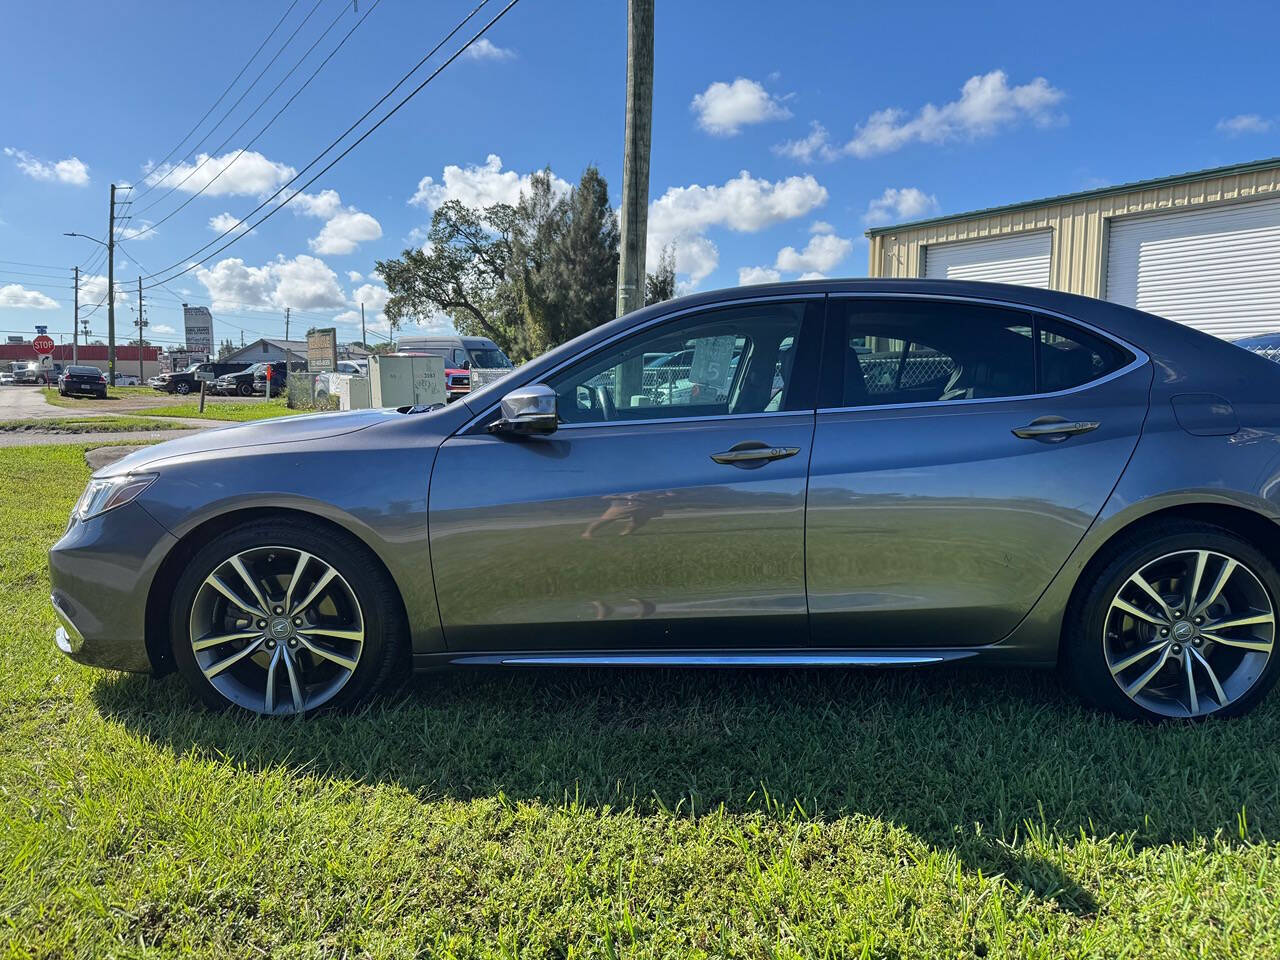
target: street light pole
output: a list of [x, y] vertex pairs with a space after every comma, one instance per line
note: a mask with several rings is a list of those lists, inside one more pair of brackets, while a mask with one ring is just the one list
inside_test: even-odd
[[79, 325], [78, 308], [79, 286], [79, 266], [73, 267], [74, 289], [73, 340], [73, 364], [78, 364], [78, 342], [79, 338], [78, 333]]
[[141, 387], [145, 382], [143, 360], [143, 337], [144, 329], [148, 324], [143, 314], [142, 276], [138, 277], [138, 315], [137, 319], [138, 331], [138, 351], [139, 383]]

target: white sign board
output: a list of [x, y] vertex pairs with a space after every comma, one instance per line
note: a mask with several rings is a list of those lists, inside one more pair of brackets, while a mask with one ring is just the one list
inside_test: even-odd
[[190, 306], [183, 304], [185, 344], [188, 351], [205, 355], [211, 354], [213, 350], [213, 319], [208, 308], [201, 306]]
[[216, 380], [216, 375], [214, 372], [206, 370], [198, 370], [193, 374], [196, 381], [205, 381], [210, 382]]
[[691, 382], [698, 385], [712, 387], [717, 394], [727, 393], [733, 370], [732, 359], [736, 338], [731, 335], [717, 337], [696, 339], [689, 376]]

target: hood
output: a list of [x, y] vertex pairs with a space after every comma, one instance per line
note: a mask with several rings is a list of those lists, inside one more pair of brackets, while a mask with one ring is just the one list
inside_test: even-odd
[[354, 432], [379, 423], [401, 418], [402, 414], [393, 409], [368, 409], [356, 411], [280, 417], [233, 425], [204, 431], [140, 449], [96, 472], [94, 476], [110, 476], [145, 470], [171, 459], [187, 456], [248, 447], [322, 439]]

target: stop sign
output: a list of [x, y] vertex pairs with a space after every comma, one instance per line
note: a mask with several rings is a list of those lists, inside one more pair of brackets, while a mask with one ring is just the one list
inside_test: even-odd
[[53, 353], [55, 346], [55, 342], [50, 336], [42, 334], [36, 337], [33, 342], [34, 351], [39, 355], [47, 355]]

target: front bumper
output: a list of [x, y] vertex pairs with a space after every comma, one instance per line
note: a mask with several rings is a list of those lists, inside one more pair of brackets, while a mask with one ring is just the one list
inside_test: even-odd
[[55, 637], [56, 646], [73, 659], [84, 664], [136, 672], [151, 672], [152, 666], [146, 647], [146, 607], [151, 585], [162, 560], [177, 541], [137, 503], [130, 503], [85, 521], [75, 520], [50, 551], [51, 600], [59, 625]]

